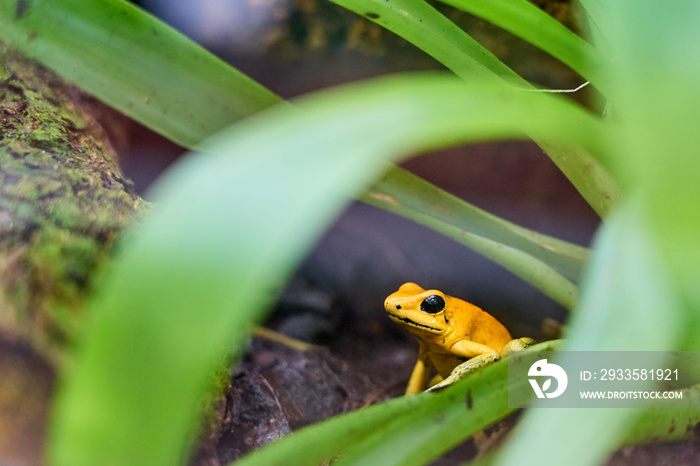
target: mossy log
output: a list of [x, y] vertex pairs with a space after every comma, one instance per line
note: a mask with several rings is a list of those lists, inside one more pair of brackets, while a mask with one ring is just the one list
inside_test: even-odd
[[55, 373], [69, 357], [71, 345], [85, 318], [85, 304], [95, 281], [95, 272], [105, 264], [121, 231], [149, 206], [134, 193], [132, 184], [122, 176], [105, 131], [95, 120], [95, 102], [47, 70], [0, 42], [0, 229], [0, 375], [0, 463], [36, 464], [40, 462], [47, 408]]

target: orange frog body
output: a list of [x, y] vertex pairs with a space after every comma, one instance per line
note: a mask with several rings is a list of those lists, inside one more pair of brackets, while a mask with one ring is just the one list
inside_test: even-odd
[[432, 386], [431, 390], [439, 389], [451, 384], [472, 372], [505, 356], [510, 352], [517, 351], [534, 344], [534, 340], [527, 338], [513, 339], [507, 329], [496, 319], [476, 306], [457, 298], [451, 297], [437, 290], [426, 290], [413, 283], [405, 283], [385, 300], [385, 308], [388, 316], [418, 338], [420, 343], [419, 356], [406, 389], [406, 394], [413, 394], [425, 390], [429, 387], [430, 372], [433, 365], [443, 380]]

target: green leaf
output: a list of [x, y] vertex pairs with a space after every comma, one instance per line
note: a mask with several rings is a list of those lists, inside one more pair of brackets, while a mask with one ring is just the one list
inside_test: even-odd
[[506, 30], [548, 53], [561, 61], [575, 71], [585, 79], [592, 82], [597, 86], [601, 86], [603, 82], [600, 74], [601, 59], [596, 50], [589, 44], [532, 3], [526, 0], [439, 0], [442, 2], [480, 17]]
[[369, 19], [402, 37], [423, 50], [465, 80], [489, 80], [498, 77], [508, 82], [521, 86], [528, 86], [527, 82], [489, 51], [423, 0], [332, 0], [333, 2]]
[[[427, 463], [515, 409], [508, 406], [508, 364], [503, 360], [478, 371], [456, 384], [436, 393], [425, 393], [396, 399], [360, 410], [308, 427], [255, 452], [234, 464], [238, 466], [279, 465], [292, 466], [315, 465], [341, 454], [338, 464], [418, 465]], [[559, 341], [550, 341], [532, 347], [527, 351], [544, 351], [551, 350], [558, 346]], [[530, 388], [524, 376], [521, 380], [511, 380], [511, 387]]]
[[251, 323], [263, 315], [281, 284], [352, 195], [362, 192], [386, 167], [383, 157], [398, 158], [421, 150], [496, 137], [518, 137], [523, 131], [580, 145], [594, 153], [605, 150], [606, 135], [597, 119], [578, 106], [556, 96], [544, 96], [494, 85], [468, 86], [457, 78], [438, 75], [419, 75], [382, 79], [315, 94], [299, 101], [299, 110], [283, 105], [242, 121], [207, 144], [208, 152], [186, 158], [160, 180], [153, 193], [160, 207], [137, 228], [91, 307], [92, 322], [78, 352], [75, 371], [66, 379], [58, 397], [52, 432], [50, 454], [56, 465], [130, 464], [171, 465], [184, 461], [189, 433], [217, 361], [245, 334]]
[[204, 138], [240, 119], [279, 102], [281, 99], [265, 88], [228, 65], [165, 24], [124, 0], [0, 0], [0, 37], [110, 105], [177, 143], [187, 147], [195, 146]]
[[367, 203], [398, 214], [430, 227], [498, 263], [543, 292], [557, 302], [568, 308], [572, 308], [578, 296], [578, 287], [570, 280], [578, 281], [581, 269], [587, 258], [587, 249], [528, 230], [494, 216], [447, 193], [406, 171], [394, 168], [390, 170], [369, 189], [360, 199]]
[[[480, 236], [518, 249], [548, 264], [566, 277], [574, 281], [578, 281], [584, 264], [588, 259], [590, 251], [586, 248], [526, 229], [487, 212], [452, 195], [424, 180], [404, 170], [392, 167], [360, 198], [364, 201], [402, 215], [421, 223], [428, 224], [432, 221], [456, 227], [465, 232]], [[433, 228], [439, 231], [441, 227], [435, 224]], [[430, 216], [429, 220], [423, 217]]]
[[[700, 5], [692, 0], [661, 5], [650, 0], [620, 0], [606, 3], [605, 13], [600, 14], [601, 33], [609, 37], [616, 57], [609, 69], [611, 87], [609, 96], [614, 114], [609, 123], [616, 136], [616, 150], [611, 153], [610, 165], [621, 182], [626, 198], [623, 208], [605, 226], [591, 266], [590, 281], [582, 293], [581, 308], [571, 323], [570, 348], [592, 350], [697, 350], [700, 315], [700, 294], [697, 287], [700, 277], [697, 265], [700, 260], [700, 213], [697, 208], [700, 201], [700, 161], [697, 156], [700, 135], [696, 129], [700, 94], [695, 84], [700, 78], [700, 32], [697, 27], [700, 16]], [[642, 411], [582, 410], [558, 415], [535, 411], [525, 418], [519, 435], [506, 448], [501, 459], [504, 464], [547, 448], [555, 464], [596, 464], [603, 460], [606, 454], [630, 438], [649, 440], [650, 422], [656, 422], [656, 428], [669, 428], [668, 422], [680, 413], [674, 409], [654, 416]], [[678, 418], [688, 427], [693, 409], [689, 409]], [[600, 2], [586, 1], [586, 5], [599, 6]], [[586, 446], [575, 450], [574, 445]]]
[[[577, 312], [570, 322], [571, 329], [561, 355], [562, 364], [566, 366], [567, 351], [658, 351], [660, 357], [673, 348], [680, 330], [678, 317], [666, 312], [678, 305], [670, 278], [643, 216], [639, 199], [616, 212], [603, 226], [600, 236], [594, 245], [594, 253]], [[542, 409], [529, 411], [524, 418], [517, 434], [504, 448], [499, 458], [499, 464], [511, 464], [515, 458], [529, 457], [546, 447], [551, 464], [566, 464], [579, 465], [598, 464], [613, 450], [622, 444], [629, 430], [643, 411], [639, 409]], [[647, 360], [647, 364], [663, 366], [664, 361], [654, 362]]]
[[615, 45], [617, 58], [610, 72], [616, 95], [613, 108], [617, 114], [615, 130], [620, 150], [613, 153], [612, 168], [618, 175], [625, 190], [642, 195], [647, 222], [682, 299], [677, 307], [668, 307], [665, 313], [683, 318], [683, 349], [700, 350], [700, 268], [700, 208], [700, 160], [698, 153], [700, 133], [696, 130], [700, 105], [700, 91], [696, 84], [700, 78], [700, 3], [690, 0], [678, 0], [668, 9], [648, 0], [633, 1], [621, 0], [608, 5], [610, 27], [606, 31]]

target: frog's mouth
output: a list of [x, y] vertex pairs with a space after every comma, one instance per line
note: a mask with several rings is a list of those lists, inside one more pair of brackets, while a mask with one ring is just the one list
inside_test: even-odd
[[443, 329], [441, 329], [422, 324], [416, 322], [410, 319], [393, 314], [387, 310], [389, 317], [396, 321], [402, 322], [410, 326], [424, 330], [434, 333], [439, 333], [443, 331]]

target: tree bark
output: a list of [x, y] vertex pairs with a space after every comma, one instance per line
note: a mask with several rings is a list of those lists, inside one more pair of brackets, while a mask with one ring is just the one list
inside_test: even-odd
[[0, 42], [0, 237], [0, 463], [39, 464], [49, 401], [56, 372], [70, 357], [71, 343], [85, 320], [85, 303], [95, 283], [95, 272], [105, 264], [122, 229], [149, 205], [133, 193], [132, 182], [123, 178], [105, 131], [96, 121], [94, 101], [47, 70]]

